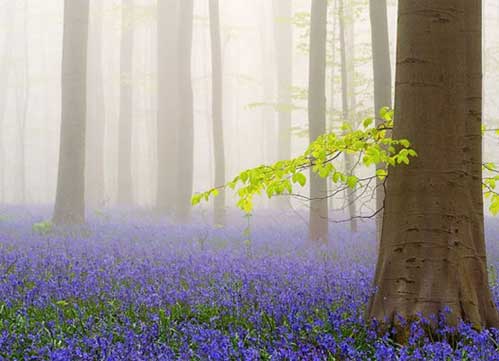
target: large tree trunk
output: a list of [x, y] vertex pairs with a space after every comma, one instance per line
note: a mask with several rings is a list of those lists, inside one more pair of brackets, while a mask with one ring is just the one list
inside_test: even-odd
[[191, 202], [193, 183], [193, 168], [194, 126], [193, 103], [193, 95], [191, 73], [192, 39], [193, 35], [193, 0], [182, 0], [180, 4], [180, 28], [178, 48], [179, 65], [178, 70], [179, 91], [180, 103], [180, 112], [178, 134], [178, 145], [177, 162], [178, 172], [177, 185], [178, 187], [177, 192], [178, 196], [177, 201], [176, 217], [178, 221], [189, 221], [191, 214]]
[[104, 163], [105, 123], [105, 100], [102, 67], [102, 44], [103, 35], [102, 31], [103, 23], [103, 2], [100, 0], [93, 0], [92, 7], [96, 9], [92, 13], [90, 21], [91, 27], [90, 26], [88, 57], [88, 82], [87, 131], [86, 178], [86, 200], [88, 205], [94, 207], [104, 206], [105, 200]]
[[[210, 20], [211, 47], [212, 61], [212, 112], [215, 167], [215, 186], [220, 186], [225, 184], [225, 157], [224, 142], [223, 119], [223, 92], [222, 53], [220, 27], [219, 0], [209, 0]], [[221, 190], [220, 194], [214, 199], [214, 222], [218, 225], [225, 225], [225, 191]]]
[[481, 0], [428, 0], [415, 2], [406, 0], [399, 3], [399, 24], [396, 85], [396, 108], [394, 138], [409, 138], [420, 155], [407, 166], [391, 168], [388, 182], [379, 257], [375, 277], [376, 294], [372, 297], [368, 311], [369, 317], [394, 322], [395, 313], [408, 319], [416, 318], [420, 314], [427, 317], [448, 307], [452, 310], [447, 322], [454, 324], [461, 318], [478, 327], [499, 326], [499, 317], [488, 286], [483, 221], [483, 205], [481, 184]]
[[158, 95], [157, 130], [157, 158], [158, 162], [157, 177], [157, 189], [156, 204], [158, 211], [164, 213], [175, 210], [177, 191], [176, 187], [178, 176], [177, 158], [179, 118], [178, 73], [179, 66], [178, 59], [179, 0], [158, 1], [158, 83], [157, 87]]
[[[339, 0], [339, 17], [341, 65], [342, 102], [342, 113], [344, 122], [352, 122], [353, 119], [350, 105], [355, 106], [355, 96], [353, 93], [355, 92], [355, 88], [349, 78], [349, 74], [351, 74], [353, 78], [354, 53], [352, 49], [351, 54], [352, 59], [349, 59], [347, 55], [346, 29], [345, 22], [345, 8], [343, 0]], [[350, 218], [351, 218], [350, 225], [351, 233], [357, 232], [357, 221], [354, 217], [356, 216], [355, 194], [353, 189], [347, 189], [347, 206]], [[345, 154], [345, 172], [348, 174], [353, 172], [354, 162], [352, 155]], [[353, 99], [351, 103], [349, 102], [349, 98]], [[348, 46], [353, 47], [353, 44], [348, 44]]]
[[[386, 0], [370, 0], [370, 13], [372, 42], [373, 64], [374, 86], [374, 98], [375, 122], [376, 126], [380, 126], [383, 122], [379, 115], [379, 111], [384, 107], [391, 107], [392, 102], [390, 50]], [[383, 181], [378, 178], [376, 190], [376, 210], [383, 209], [384, 193]], [[381, 233], [382, 212], [376, 218], [377, 237], [379, 241]]]
[[[309, 97], [308, 101], [309, 123], [309, 139], [311, 143], [326, 131], [326, 86], [325, 82], [326, 76], [326, 53], [327, 31], [327, 0], [316, 0], [312, 1], [310, 44], [309, 83]], [[328, 240], [328, 213], [327, 190], [327, 179], [320, 177], [311, 171], [310, 176], [310, 192], [309, 233], [310, 240], [314, 241], [321, 240], [325, 242]]]
[[131, 205], [133, 201], [132, 164], [131, 158], [132, 154], [132, 140], [133, 96], [132, 79], [133, 81], [133, 51], [134, 43], [133, 20], [132, 16], [133, 8], [133, 0], [122, 0], [122, 26], [120, 60], [120, 71], [121, 75], [120, 80], [120, 106], [119, 129], [118, 178], [118, 203], [122, 205]]
[[89, 0], [65, 0], [64, 7], [63, 53], [62, 62], [62, 109], [58, 180], [53, 220], [54, 224], [79, 224], [85, 221], [84, 181], [85, 157], [86, 90], [87, 46], [88, 32]]

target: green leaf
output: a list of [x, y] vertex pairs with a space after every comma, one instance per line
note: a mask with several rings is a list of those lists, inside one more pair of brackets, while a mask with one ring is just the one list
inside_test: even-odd
[[366, 128], [370, 127], [373, 123], [374, 122], [373, 118], [367, 118], [363, 121], [363, 125], [365, 129]]
[[293, 182], [296, 183], [300, 184], [302, 187], [306, 185], [306, 180], [307, 182], [306, 176], [302, 173], [295, 173], [292, 177]]
[[376, 170], [376, 176], [381, 179], [383, 180], [388, 174], [387, 170], [383, 169], [380, 169]]
[[354, 189], [357, 185], [359, 180], [358, 179], [356, 176], [348, 176], [347, 179], [346, 183], [349, 188]]

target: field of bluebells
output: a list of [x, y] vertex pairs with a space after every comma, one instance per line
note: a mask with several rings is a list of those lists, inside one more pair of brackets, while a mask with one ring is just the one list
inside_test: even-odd
[[[87, 226], [76, 229], [55, 230], [40, 222], [50, 217], [49, 211], [42, 209], [28, 211], [11, 207], [0, 211], [0, 360], [499, 360], [499, 331], [476, 332], [463, 323], [457, 330], [442, 328], [430, 338], [425, 330], [428, 324], [413, 325], [408, 343], [404, 346], [396, 344], [393, 337], [380, 335], [363, 322], [363, 314], [370, 294], [375, 258], [374, 232], [370, 225], [364, 225], [360, 233], [352, 237], [345, 226], [333, 226], [331, 246], [311, 247], [305, 243], [306, 229], [301, 220], [290, 215], [256, 215], [251, 220], [249, 230], [244, 231], [246, 220], [234, 215], [230, 227], [212, 228], [201, 217], [191, 226], [175, 226], [146, 215], [128, 214], [124, 212], [98, 213], [91, 215]], [[499, 223], [491, 220], [488, 226], [490, 273], [495, 299], [499, 302], [496, 265], [499, 266]]]

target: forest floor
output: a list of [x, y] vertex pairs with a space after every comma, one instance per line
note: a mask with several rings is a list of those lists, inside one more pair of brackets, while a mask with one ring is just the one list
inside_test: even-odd
[[[407, 345], [396, 345], [388, 335], [379, 335], [362, 320], [370, 293], [375, 261], [374, 231], [371, 224], [363, 224], [359, 233], [351, 236], [346, 225], [333, 227], [331, 245], [312, 247], [305, 242], [306, 230], [302, 222], [289, 216], [254, 216], [246, 230], [245, 219], [234, 214], [228, 227], [214, 228], [206, 224], [199, 215], [190, 226], [175, 226], [143, 214], [120, 212], [93, 212], [86, 226], [73, 229], [55, 230], [42, 221], [50, 216], [49, 210], [8, 207], [0, 210], [0, 360], [343, 360], [499, 360], [499, 331], [476, 332], [463, 323], [458, 329], [459, 337], [454, 337], [454, 330], [444, 329], [430, 338], [424, 331], [425, 322], [415, 327]], [[499, 264], [499, 221], [487, 221], [491, 284], [495, 300], [499, 304], [498, 268]]]

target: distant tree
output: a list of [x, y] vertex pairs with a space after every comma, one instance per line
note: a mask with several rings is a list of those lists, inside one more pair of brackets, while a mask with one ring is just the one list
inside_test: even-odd
[[[339, 0], [339, 26], [340, 34], [339, 33], [340, 42], [341, 70], [342, 98], [342, 108], [343, 122], [353, 121], [351, 108], [354, 104], [350, 97], [354, 97], [355, 90], [349, 77], [349, 75], [353, 75], [353, 68], [354, 55], [349, 59], [347, 52], [347, 46], [353, 46], [353, 44], [347, 44], [347, 38], [345, 20], [345, 7], [344, 0]], [[353, 188], [347, 188], [347, 195], [348, 209], [351, 220], [350, 225], [351, 232], [356, 232], [357, 228], [356, 211], [356, 207]], [[352, 171], [354, 164], [351, 154], [345, 153], [345, 168], [347, 173]], [[351, 53], [354, 53], [352, 49]]]
[[[0, 59], [0, 129], [4, 130], [4, 121], [7, 109], [8, 95], [8, 87], [11, 65], [10, 67], [11, 57], [11, 53], [14, 30], [14, 20], [12, 8], [12, 2], [7, 2], [4, 15], [4, 31], [2, 53], [3, 54]], [[5, 151], [4, 147], [3, 132], [0, 132], [0, 193], [1, 200], [4, 199], [4, 152]]]
[[[309, 137], [310, 143], [314, 142], [317, 138], [325, 133], [326, 129], [326, 86], [325, 82], [326, 74], [326, 54], [327, 32], [327, 0], [316, 0], [312, 2], [311, 17], [310, 45], [309, 64], [309, 88], [308, 105], [309, 127]], [[311, 171], [310, 178], [310, 189], [309, 236], [312, 241], [316, 241], [320, 240], [326, 242], [328, 239], [328, 213], [327, 190], [327, 180], [319, 176]]]
[[[209, 0], [210, 24], [212, 67], [212, 109], [214, 156], [215, 160], [215, 185], [222, 185], [226, 183], [225, 174], [225, 153], [223, 123], [223, 78], [222, 55], [219, 0]], [[214, 200], [214, 223], [220, 225], [225, 225], [225, 191], [222, 191], [220, 195]]]
[[82, 224], [85, 220], [85, 177], [84, 172], [85, 166], [86, 102], [87, 47], [88, 36], [89, 0], [64, 0], [64, 19], [63, 40], [61, 105], [62, 105], [58, 179], [53, 221], [57, 225], [70, 224]]
[[[293, 11], [292, 0], [273, 0], [274, 10], [274, 36], [277, 64], [277, 89], [278, 97], [277, 101], [278, 121], [278, 150], [277, 148], [278, 159], [289, 159], [291, 156], [291, 139], [292, 111], [293, 55], [293, 27], [292, 23]], [[285, 206], [284, 198], [282, 198], [278, 205]]]
[[122, 12], [120, 58], [120, 104], [119, 127], [118, 182], [118, 203], [124, 205], [131, 205], [133, 201], [132, 159], [132, 130], [133, 108], [133, 89], [132, 85], [133, 75], [133, 51], [134, 43], [133, 14], [134, 0], [122, 0]]
[[158, 83], [157, 87], [158, 95], [157, 130], [157, 171], [157, 184], [156, 207], [161, 213], [172, 212], [178, 204], [177, 193], [177, 182], [179, 178], [177, 160], [179, 143], [178, 134], [180, 123], [179, 73], [178, 40], [180, 23], [179, 16], [180, 0], [165, 0], [157, 2], [158, 10], [158, 34], [157, 38], [158, 54]]
[[[370, 0], [370, 14], [372, 42], [373, 63], [374, 85], [374, 107], [376, 119], [376, 124], [379, 125], [383, 122], [379, 115], [379, 111], [384, 107], [391, 107], [392, 103], [391, 67], [390, 54], [390, 50], [386, 0]], [[378, 180], [376, 191], [376, 209], [379, 210], [383, 208], [384, 194], [384, 188], [381, 180]], [[382, 211], [376, 218], [378, 240], [381, 235], [382, 215]]]
[[15, 65], [16, 97], [16, 110], [17, 128], [18, 134], [17, 143], [19, 158], [17, 170], [17, 183], [19, 186], [19, 199], [21, 203], [26, 203], [26, 125], [28, 118], [28, 114], [30, 102], [30, 91], [31, 89], [29, 73], [30, 72], [28, 35], [28, 1], [24, 0], [23, 4], [22, 27], [22, 41], [20, 42], [22, 57], [22, 61]]
[[176, 217], [178, 221], [189, 221], [191, 214], [190, 200], [192, 195], [193, 182], [194, 130], [193, 97], [191, 66], [193, 27], [193, 0], [181, 0], [180, 7], [178, 47], [178, 58], [179, 104], [179, 116], [178, 139], [177, 165], [178, 169], [177, 178], [177, 197]]
[[88, 82], [87, 96], [88, 101], [87, 108], [87, 129], [86, 172], [86, 199], [87, 205], [94, 207], [102, 205], [105, 197], [104, 168], [104, 151], [105, 139], [106, 111], [104, 90], [102, 46], [103, 46], [103, 2], [100, 0], [93, 0], [90, 7], [95, 11], [91, 11], [89, 36], [88, 57], [88, 72], [87, 76]]

